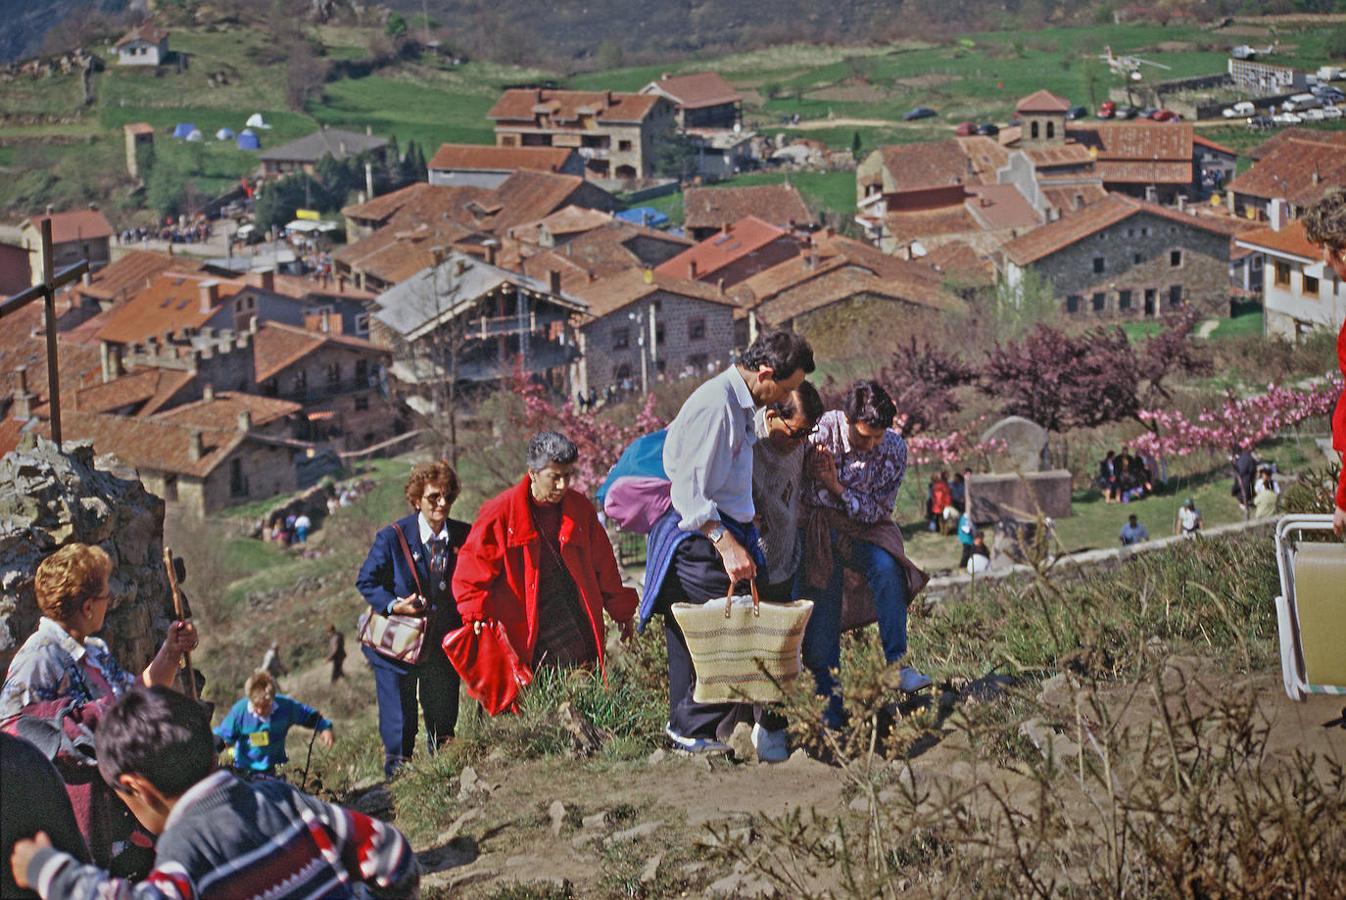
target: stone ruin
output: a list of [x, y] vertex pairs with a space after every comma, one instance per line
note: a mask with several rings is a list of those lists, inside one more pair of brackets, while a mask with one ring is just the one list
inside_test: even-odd
[[65, 441], [64, 452], [54, 443], [38, 437], [35, 448], [15, 450], [0, 459], [0, 671], [6, 670], [14, 654], [35, 628], [40, 617], [33, 589], [37, 564], [57, 548], [75, 541], [99, 545], [110, 555], [113, 565], [109, 611], [101, 636], [109, 642], [118, 661], [130, 671], [139, 671], [155, 654], [173, 617], [173, 607], [162, 559], [165, 502], [145, 489], [133, 472], [123, 472], [112, 458], [96, 458], [88, 441]]
[[1038, 424], [1022, 417], [1012, 416], [1000, 420], [985, 431], [981, 437], [983, 443], [995, 442], [1001, 449], [993, 458], [994, 473], [971, 475], [967, 487], [972, 518], [977, 524], [1034, 521], [1040, 513], [1053, 519], [1072, 515], [1071, 495], [1072, 483], [1071, 472], [1063, 469], [1048, 469], [1049, 457], [1047, 452], [1048, 432]]

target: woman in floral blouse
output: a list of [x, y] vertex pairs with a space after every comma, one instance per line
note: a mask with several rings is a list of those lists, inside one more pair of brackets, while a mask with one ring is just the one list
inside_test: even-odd
[[196, 629], [188, 622], [174, 621], [160, 650], [138, 678], [120, 667], [105, 641], [92, 636], [102, 628], [110, 600], [111, 559], [97, 546], [75, 543], [61, 548], [43, 560], [36, 571], [35, 590], [42, 617], [35, 632], [27, 639], [10, 664], [0, 696], [0, 728], [35, 742], [52, 758], [66, 783], [78, 822], [96, 861], [106, 866], [130, 845], [132, 820], [98, 775], [91, 740], [99, 717], [125, 691], [138, 682], [148, 686], [172, 686], [183, 654], [197, 645]]

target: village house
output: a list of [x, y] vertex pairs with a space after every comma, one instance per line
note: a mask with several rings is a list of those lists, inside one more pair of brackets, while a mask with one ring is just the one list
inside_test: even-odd
[[[5, 318], [0, 331], [0, 358], [5, 362], [0, 368], [0, 456], [17, 447], [24, 434], [34, 431], [50, 414], [50, 393], [48, 389], [44, 309], [42, 303], [32, 303]], [[58, 334], [59, 388], [65, 408], [69, 408], [70, 399], [83, 384], [97, 381], [100, 367], [98, 346], [71, 340], [67, 334]], [[69, 311], [70, 297], [66, 295], [57, 298], [56, 307], [59, 324]]]
[[686, 238], [615, 219], [610, 220], [575, 234], [549, 248], [530, 241], [531, 229], [525, 228], [520, 237], [507, 238], [501, 250], [500, 264], [542, 280], [546, 279], [549, 271], [561, 271], [564, 285], [579, 279], [590, 281], [630, 271], [656, 268], [690, 248], [694, 243]]
[[383, 391], [383, 376], [391, 357], [389, 348], [330, 329], [340, 324], [338, 316], [323, 317], [324, 328], [300, 328], [275, 322], [262, 323], [253, 339], [256, 390], [263, 396], [299, 404], [306, 426], [297, 436], [339, 451], [357, 451], [397, 435], [401, 431], [398, 413]]
[[508, 229], [503, 245], [516, 247], [521, 255], [553, 249], [563, 246], [570, 241], [594, 230], [600, 229], [617, 220], [611, 213], [576, 206], [567, 206], [535, 222], [525, 223]]
[[727, 225], [718, 232], [658, 266], [655, 270], [660, 275], [700, 281], [729, 288], [759, 272], [799, 255], [800, 239], [795, 235], [755, 217], [750, 216]]
[[368, 130], [364, 133], [324, 126], [320, 130], [275, 148], [263, 151], [258, 155], [264, 176], [272, 177], [301, 171], [313, 175], [317, 162], [327, 155], [339, 161], [367, 154], [370, 158], [385, 163], [388, 141], [375, 136]]
[[730, 130], [741, 123], [742, 95], [717, 72], [703, 72], [684, 75], [663, 74], [660, 79], [645, 86], [639, 93], [667, 98], [673, 105], [677, 127], [684, 131], [721, 129]]
[[656, 142], [675, 127], [674, 105], [662, 96], [630, 93], [553, 90], [537, 88], [507, 90], [486, 115], [495, 123], [496, 144], [509, 147], [562, 147], [575, 149], [584, 160], [588, 177], [599, 179], [635, 180], [653, 177]]
[[73, 290], [85, 303], [107, 312], [148, 287], [159, 275], [172, 271], [190, 274], [199, 272], [203, 264], [191, 257], [179, 256], [147, 250], [132, 249], [121, 253], [117, 259], [101, 269], [86, 276], [81, 283], [73, 286]]
[[30, 217], [19, 224], [20, 244], [28, 253], [32, 285], [41, 284], [43, 276], [43, 268], [41, 226], [44, 221], [51, 220], [54, 272], [88, 259], [90, 271], [96, 271], [110, 263], [110, 245], [113, 229], [103, 213], [96, 208], [56, 212], [48, 206], [46, 214]]
[[650, 270], [629, 269], [599, 278], [569, 276], [561, 279], [561, 289], [587, 303], [589, 311], [579, 319], [578, 348], [580, 352], [572, 376], [572, 389], [584, 394], [592, 390], [602, 397], [608, 389], [629, 385], [647, 385], [666, 378], [700, 375], [727, 365], [735, 348], [734, 314], [738, 305], [715, 286], [659, 274]]
[[[1291, 129], [1255, 149], [1255, 164], [1227, 184], [1227, 205], [1238, 215], [1267, 222], [1279, 215], [1291, 219], [1298, 218], [1302, 211], [1332, 190], [1346, 188], [1346, 132], [1336, 132]], [[1283, 213], [1273, 213], [1273, 205], [1285, 205]]]
[[1011, 288], [1022, 285], [1025, 271], [1037, 272], [1070, 315], [1100, 315], [1133, 318], [1157, 317], [1190, 305], [1212, 314], [1227, 314], [1233, 288], [1231, 277], [1231, 238], [1250, 226], [1230, 216], [1200, 215], [1114, 194], [1074, 215], [1059, 219], [1004, 245], [1001, 260], [1002, 272]]
[[1302, 221], [1279, 222], [1241, 234], [1236, 240], [1237, 245], [1267, 260], [1262, 267], [1265, 334], [1298, 342], [1312, 331], [1325, 329], [1335, 334], [1346, 321], [1346, 285], [1324, 261], [1321, 247], [1308, 240]]
[[[136, 470], [146, 489], [164, 499], [169, 507], [198, 519], [234, 505], [294, 491], [301, 487], [297, 461], [306, 458], [313, 446], [293, 439], [265, 435], [253, 429], [247, 416], [240, 414], [232, 421], [222, 421], [212, 428], [186, 422], [73, 411], [62, 412], [63, 439], [92, 441], [96, 453], [110, 453]], [[38, 431], [49, 438], [49, 423], [42, 423]]]
[[0, 298], [16, 294], [32, 285], [28, 250], [22, 246], [0, 241]]
[[498, 187], [514, 172], [522, 170], [582, 176], [585, 169], [583, 160], [574, 148], [558, 147], [512, 147], [488, 145], [442, 144], [427, 165], [429, 184], [439, 186], [465, 186], [492, 189]]
[[119, 66], [157, 66], [167, 62], [169, 55], [168, 41], [170, 32], [152, 23], [147, 22], [130, 30], [112, 46], [117, 53]]
[[799, 229], [811, 229], [815, 222], [815, 217], [795, 187], [785, 184], [713, 188], [688, 188], [684, 193], [684, 230], [696, 241], [705, 240], [729, 225], [742, 219], [751, 216], [788, 231]]
[[437, 262], [405, 279], [379, 296], [371, 321], [371, 340], [392, 352], [388, 387], [393, 397], [433, 424], [449, 412], [451, 384], [455, 406], [489, 391], [519, 374], [544, 379], [554, 390], [569, 392], [570, 367], [579, 355], [571, 323], [573, 316], [586, 312], [586, 303], [561, 291], [559, 273], [546, 281], [510, 271], [456, 250], [437, 253]]

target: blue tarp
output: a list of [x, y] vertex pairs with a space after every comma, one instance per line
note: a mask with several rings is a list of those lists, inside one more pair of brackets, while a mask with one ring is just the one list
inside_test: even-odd
[[246, 150], [256, 150], [260, 149], [260, 143], [258, 137], [250, 131], [246, 130], [237, 137], [236, 145], [239, 149]]
[[184, 139], [198, 128], [192, 123], [178, 123], [175, 128], [173, 134], [173, 138]]
[[661, 228], [668, 225], [669, 219], [667, 215], [651, 207], [637, 207], [617, 213], [615, 218], [633, 224], [653, 228]]

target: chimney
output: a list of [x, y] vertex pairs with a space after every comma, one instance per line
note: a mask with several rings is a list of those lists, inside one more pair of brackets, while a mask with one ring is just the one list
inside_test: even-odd
[[1177, 198], [1177, 209], [1181, 212], [1185, 212], [1187, 208], [1187, 196], [1184, 194], [1179, 194]]
[[266, 269], [258, 273], [259, 288], [269, 292], [274, 292], [275, 280], [275, 269]]
[[561, 292], [561, 274], [559, 270], [549, 269], [547, 273], [548, 292], [554, 295], [559, 295]]
[[992, 204], [991, 198], [984, 195], [980, 195], [978, 199], [979, 199], [979, 206], [982, 208], [989, 208]]
[[215, 398], [215, 394], [213, 384], [207, 383], [203, 388], [203, 400], [209, 402], [213, 401]]
[[245, 409], [239, 412], [237, 416], [237, 422], [238, 430], [244, 432], [252, 431], [252, 416], [250, 411]]
[[49, 203], [46, 207], [46, 217], [52, 217], [55, 213], [55, 206]]
[[83, 286], [87, 287], [91, 286], [92, 282], [92, 273], [86, 271], [82, 277], [82, 282]]
[[733, 230], [733, 222], [726, 222], [722, 229], [725, 234], [731, 234]]
[[188, 458], [193, 461], [198, 461], [203, 457], [204, 453], [202, 434], [201, 430], [197, 428], [192, 428], [189, 433], [188, 446]]
[[1286, 200], [1279, 198], [1275, 198], [1270, 201], [1268, 208], [1268, 216], [1271, 228], [1275, 231], [1281, 231], [1289, 222], [1289, 206]]
[[717, 280], [717, 291], [720, 296], [724, 296], [725, 290], [725, 279], [722, 277]]
[[199, 291], [200, 311], [202, 314], [212, 312], [219, 300], [219, 282], [214, 280], [210, 280], [199, 283], [198, 289]]
[[1153, 185], [1148, 185], [1145, 189], [1145, 196], [1144, 198], [1146, 202], [1153, 203], [1157, 202], [1157, 188]]
[[492, 240], [488, 240], [483, 243], [486, 253], [486, 262], [491, 265], [496, 265], [497, 259], [497, 249], [496, 242]]
[[690, 260], [688, 264], [688, 278], [695, 281], [697, 277], [697, 264], [695, 260]]
[[1078, 193], [1074, 195], [1073, 206], [1076, 211], [1081, 210], [1084, 206], [1083, 194]]
[[17, 383], [13, 393], [13, 418], [25, 420], [31, 416], [31, 403], [32, 395], [28, 392], [26, 376], [26, 365], [18, 365], [14, 371]]
[[[371, 200], [375, 197], [372, 167], [372, 162], [365, 161], [365, 182], [366, 186], [365, 195]], [[362, 203], [367, 201], [361, 199]]]

